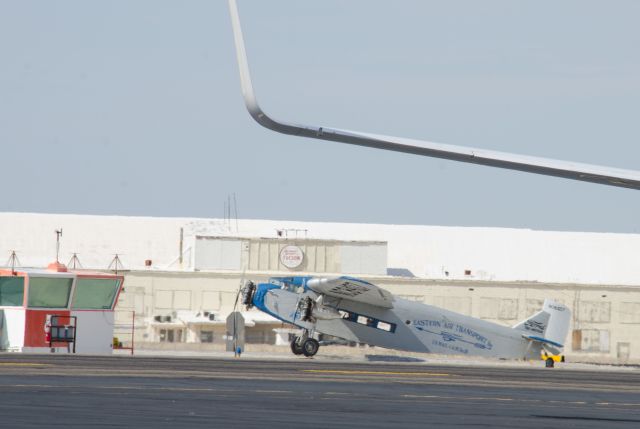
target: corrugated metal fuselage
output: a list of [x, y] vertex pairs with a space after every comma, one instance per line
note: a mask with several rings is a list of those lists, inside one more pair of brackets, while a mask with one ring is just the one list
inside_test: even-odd
[[252, 301], [256, 307], [283, 321], [300, 327], [347, 340], [386, 348], [417, 352], [464, 355], [515, 359], [532, 358], [540, 358], [540, 345], [525, 339], [520, 331], [504, 326], [421, 303], [395, 298], [393, 308], [387, 309], [343, 299], [328, 299], [324, 297], [323, 305], [338, 310], [342, 317], [324, 320], [320, 319], [310, 322], [302, 321], [298, 309], [300, 299], [308, 296], [315, 300], [319, 297], [316, 293], [307, 289], [302, 293], [281, 288], [272, 284], [260, 284]]

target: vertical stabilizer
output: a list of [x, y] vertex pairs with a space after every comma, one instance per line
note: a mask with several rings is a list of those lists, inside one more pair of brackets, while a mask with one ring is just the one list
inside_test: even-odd
[[547, 340], [560, 345], [563, 346], [568, 333], [571, 316], [571, 311], [564, 305], [553, 300], [546, 299], [543, 306], [543, 311], [549, 313], [550, 317], [548, 325], [544, 337]]
[[525, 338], [552, 346], [558, 348], [564, 347], [564, 343], [568, 332], [571, 315], [571, 311], [566, 306], [551, 299], [544, 300], [543, 309], [529, 318], [513, 326], [513, 329], [521, 331]]

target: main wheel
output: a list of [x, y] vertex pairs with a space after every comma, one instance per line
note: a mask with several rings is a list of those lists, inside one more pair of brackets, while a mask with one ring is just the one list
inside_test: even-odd
[[320, 346], [318, 341], [312, 338], [309, 338], [304, 342], [302, 346], [302, 350], [303, 354], [307, 357], [311, 357], [315, 355], [318, 351]]
[[293, 337], [295, 338], [291, 341], [290, 345], [292, 353], [296, 355], [300, 355], [303, 354], [303, 347], [300, 345], [298, 345], [298, 341], [299, 337]]
[[552, 357], [548, 357], [545, 362], [545, 367], [549, 368], [553, 368], [555, 363]]

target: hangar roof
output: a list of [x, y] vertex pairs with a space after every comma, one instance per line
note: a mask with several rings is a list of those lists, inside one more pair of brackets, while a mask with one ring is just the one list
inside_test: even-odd
[[[19, 213], [0, 213], [0, 256], [4, 251], [7, 259], [11, 250], [16, 250], [21, 266], [44, 267], [55, 257], [55, 230], [62, 228], [64, 232], [61, 242], [60, 259], [65, 264], [76, 252], [83, 268], [107, 269], [117, 252], [125, 269], [167, 269], [174, 266], [179, 253], [180, 228], [184, 229], [185, 238], [197, 235], [235, 237], [278, 237], [278, 231], [313, 239], [388, 242], [387, 266], [390, 273], [410, 272], [419, 277], [439, 279], [466, 279], [508, 281], [532, 281], [566, 283], [638, 285], [640, 281], [640, 265], [637, 260], [640, 249], [640, 234], [537, 231], [528, 229], [337, 223], [241, 219], [237, 222], [217, 219], [140, 217]], [[145, 268], [145, 260], [152, 260], [152, 268]], [[4, 257], [0, 264], [6, 265]]]

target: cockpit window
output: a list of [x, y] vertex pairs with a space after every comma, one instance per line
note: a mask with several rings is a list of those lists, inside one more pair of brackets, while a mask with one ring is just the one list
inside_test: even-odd
[[304, 292], [304, 287], [299, 285], [294, 285], [296, 284], [286, 282], [274, 281], [272, 279], [271, 283], [280, 286], [281, 289], [284, 290], [294, 293], [300, 294]]
[[292, 277], [275, 277], [269, 278], [269, 284], [279, 287], [281, 290], [285, 290], [293, 293], [300, 294], [304, 293], [306, 289], [306, 282], [308, 279], [308, 277], [298, 277], [294, 276]]

